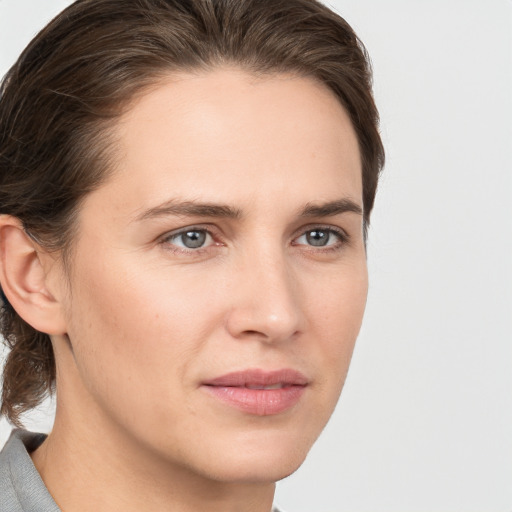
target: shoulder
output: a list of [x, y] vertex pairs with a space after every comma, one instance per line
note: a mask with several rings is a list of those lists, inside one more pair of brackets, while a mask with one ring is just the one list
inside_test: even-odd
[[15, 429], [0, 453], [0, 496], [2, 496], [2, 512], [40, 512], [59, 512], [58, 508], [48, 492], [30, 457], [29, 453], [38, 447], [45, 439], [47, 435], [28, 432], [20, 429]]

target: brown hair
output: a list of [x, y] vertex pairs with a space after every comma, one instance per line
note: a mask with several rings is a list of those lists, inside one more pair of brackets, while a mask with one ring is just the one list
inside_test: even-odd
[[[366, 228], [373, 205], [379, 174], [384, 162], [384, 153], [378, 130], [378, 115], [371, 92], [371, 71], [365, 49], [351, 28], [343, 19], [315, 0], [78, 0], [60, 14], [36, 36], [4, 78], [0, 91], [0, 213], [18, 217], [29, 235], [48, 250], [61, 250], [64, 257], [73, 238], [74, 218], [83, 197], [101, 184], [112, 167], [109, 163], [108, 129], [134, 96], [170, 72], [213, 68], [227, 62], [252, 73], [290, 72], [315, 78], [334, 92], [349, 114], [358, 137], [362, 159], [364, 220]], [[0, 324], [9, 352], [4, 369], [1, 413], [19, 426], [20, 414], [37, 405], [54, 387], [55, 362], [49, 336], [35, 330], [22, 320], [3, 296]]]

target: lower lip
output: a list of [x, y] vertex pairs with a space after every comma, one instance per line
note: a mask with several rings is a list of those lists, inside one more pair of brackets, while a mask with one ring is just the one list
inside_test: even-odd
[[299, 385], [285, 387], [277, 389], [253, 389], [242, 387], [209, 386], [205, 385], [203, 389], [221, 401], [246, 413], [259, 416], [275, 415], [283, 412], [291, 408], [298, 403], [305, 389], [305, 386]]

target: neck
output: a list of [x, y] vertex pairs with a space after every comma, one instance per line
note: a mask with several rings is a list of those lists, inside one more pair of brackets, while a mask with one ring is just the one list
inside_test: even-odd
[[151, 455], [143, 454], [139, 447], [130, 448], [123, 435], [117, 434], [117, 440], [103, 431], [100, 437], [82, 428], [75, 432], [56, 418], [54, 429], [45, 442], [32, 455], [33, 461], [50, 493], [63, 512], [84, 512], [88, 511], [105, 512], [115, 510], [131, 511], [148, 510], [191, 512], [199, 510], [218, 511], [270, 512], [275, 488], [275, 484], [217, 482], [196, 474], [187, 468], [174, 466]]
[[[121, 426], [102, 416], [90, 401], [90, 396], [78, 396], [76, 387], [72, 395], [75, 401], [66, 401], [66, 391], [57, 389], [57, 407], [54, 428], [46, 440], [32, 455], [33, 461], [51, 495], [63, 512], [110, 512], [117, 509], [126, 512], [145, 510], [184, 512], [201, 510], [229, 512], [270, 512], [275, 489], [274, 482], [233, 482], [217, 481], [190, 468], [178, 465], [136, 440]], [[77, 404], [86, 405], [77, 409]]]

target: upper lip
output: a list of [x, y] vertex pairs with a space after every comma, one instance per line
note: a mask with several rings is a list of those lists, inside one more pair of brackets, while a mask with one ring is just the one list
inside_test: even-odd
[[293, 369], [286, 368], [272, 371], [267, 371], [260, 369], [250, 369], [239, 371], [231, 372], [224, 375], [207, 380], [201, 384], [211, 386], [236, 387], [259, 386], [270, 386], [279, 384], [288, 385], [297, 385], [304, 386], [308, 384], [308, 379], [300, 372]]

